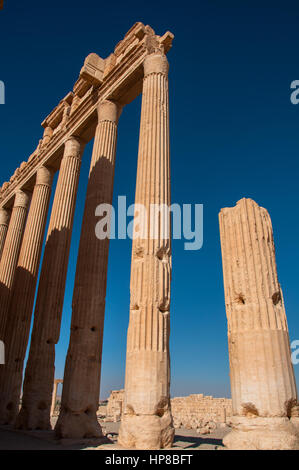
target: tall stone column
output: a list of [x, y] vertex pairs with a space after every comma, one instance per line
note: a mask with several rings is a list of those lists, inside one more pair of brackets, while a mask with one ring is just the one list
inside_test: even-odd
[[[170, 403], [169, 317], [170, 311], [171, 252], [170, 227], [170, 185], [169, 140], [168, 77], [168, 63], [165, 56], [158, 52], [148, 56], [145, 60], [139, 147], [135, 203], [134, 234], [132, 250], [130, 318], [128, 331], [124, 406], [119, 437], [119, 443], [126, 448], [133, 447], [140, 449], [166, 448], [171, 446], [174, 434]], [[158, 218], [152, 217], [154, 204], [165, 205]]]
[[59, 437], [96, 437], [102, 435], [101, 428], [97, 420], [96, 412], [98, 408], [99, 400], [102, 347], [104, 321], [109, 242], [109, 238], [97, 239], [95, 232], [96, 220], [95, 213], [96, 207], [101, 204], [112, 204], [116, 145], [117, 135], [117, 125], [120, 109], [116, 104], [110, 101], [104, 101], [98, 105], [98, 125], [96, 130], [85, 205], [78, 255], [72, 306], [72, 316], [70, 340], [65, 367], [62, 397], [61, 410], [55, 431]]
[[0, 368], [0, 423], [10, 424], [14, 422], [19, 410], [19, 406], [24, 360], [29, 336], [32, 310], [34, 302], [36, 283], [48, 210], [53, 174], [48, 168], [42, 166], [38, 169], [31, 203], [24, 234], [12, 291], [4, 339], [6, 350], [6, 364]]
[[54, 384], [52, 396], [52, 400], [50, 414], [51, 417], [54, 416], [55, 408], [56, 407], [57, 395], [58, 385], [64, 382], [60, 379], [55, 379], [54, 382]]
[[62, 159], [53, 204], [44, 253], [34, 315], [34, 321], [29, 355], [24, 380], [22, 402], [22, 407], [16, 421], [16, 427], [24, 429], [50, 429], [50, 412], [54, 375], [55, 353], [55, 345], [59, 339], [65, 285], [75, 205], [81, 161], [82, 149], [82, 144], [78, 138], [70, 137], [65, 144], [64, 155]]
[[1, 258], [4, 246], [8, 228], [10, 215], [10, 211], [9, 211], [4, 208], [0, 208], [0, 261], [1, 259]]
[[21, 190], [17, 190], [15, 197], [14, 204], [11, 216], [6, 238], [1, 259], [0, 268], [0, 340], [4, 340], [5, 331], [10, 298], [11, 298], [11, 291], [13, 283], [21, 245], [26, 221], [27, 213], [30, 201], [30, 196], [28, 192]]
[[231, 449], [292, 449], [299, 448], [299, 428], [295, 426], [298, 414], [297, 395], [291, 356], [287, 323], [282, 293], [278, 280], [271, 220], [268, 212], [250, 199], [241, 199], [234, 208], [223, 208], [219, 215], [223, 266], [226, 309], [228, 324], [228, 333], [232, 402], [233, 406], [233, 430], [224, 438], [224, 444]]

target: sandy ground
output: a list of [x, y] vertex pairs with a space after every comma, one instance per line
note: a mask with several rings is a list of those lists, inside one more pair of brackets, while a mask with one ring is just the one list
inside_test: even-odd
[[[113, 423], [107, 422], [102, 424], [104, 433], [110, 436], [100, 440], [96, 439], [80, 441], [70, 440], [63, 440], [59, 441], [55, 439], [53, 431], [15, 431], [9, 426], [0, 426], [0, 450], [119, 450], [124, 449], [117, 445], [117, 439], [119, 423]], [[193, 430], [189, 430], [182, 428], [176, 430], [175, 440], [173, 450], [187, 449], [198, 450], [208, 450], [223, 449], [222, 444], [222, 439], [229, 431], [229, 427], [216, 429], [213, 433], [206, 435], [199, 435]], [[55, 418], [51, 424], [55, 425]]]

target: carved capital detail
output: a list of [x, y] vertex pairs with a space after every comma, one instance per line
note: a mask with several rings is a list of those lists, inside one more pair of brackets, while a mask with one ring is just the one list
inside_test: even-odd
[[122, 107], [120, 106], [116, 103], [109, 100], [105, 100], [101, 102], [100, 102], [97, 109], [98, 113], [98, 122], [105, 121], [109, 121], [113, 122], [117, 124], [119, 118], [122, 110]]
[[10, 214], [11, 213], [7, 210], [3, 208], [0, 208], [0, 225], [8, 225]]
[[51, 186], [53, 177], [53, 171], [44, 166], [42, 166], [37, 170], [36, 181], [36, 185], [46, 185]]
[[145, 77], [153, 73], [157, 73], [156, 74], [160, 73], [166, 75], [168, 74], [169, 65], [166, 56], [160, 52], [156, 52], [154, 53], [149, 55], [145, 58], [144, 63], [144, 75]]
[[15, 207], [21, 207], [26, 208], [29, 206], [31, 194], [29, 192], [21, 190], [17, 190], [15, 194], [14, 208]]

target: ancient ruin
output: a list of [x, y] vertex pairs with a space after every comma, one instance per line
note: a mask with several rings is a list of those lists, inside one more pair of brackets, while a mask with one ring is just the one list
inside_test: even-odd
[[187, 429], [197, 429], [202, 434], [210, 432], [218, 424], [224, 425], [230, 423], [230, 418], [232, 414], [232, 400], [227, 398], [218, 398], [211, 396], [206, 396], [203, 394], [192, 394], [185, 397], [175, 397], [171, 399], [171, 409], [175, 428], [183, 427]]
[[299, 412], [296, 387], [289, 343], [289, 337], [282, 291], [278, 281], [271, 219], [266, 209], [259, 207], [252, 199], [242, 199], [232, 208], [223, 208], [219, 214], [226, 309], [227, 316], [233, 416], [231, 420], [234, 429], [224, 438], [224, 444], [231, 449], [299, 449]]
[[57, 395], [58, 385], [63, 383], [63, 380], [61, 379], [55, 379], [54, 382], [54, 384], [52, 396], [52, 400], [50, 414], [51, 417], [54, 416], [55, 410], [56, 412], [57, 399]]
[[[172, 44], [173, 34], [156, 35], [152, 27], [136, 23], [105, 60], [95, 53], [88, 54], [74, 87], [42, 122], [43, 136], [33, 153], [16, 170], [8, 182], [4, 182], [0, 191], [0, 345], [5, 347], [5, 364], [0, 364], [0, 424], [8, 424], [24, 430], [51, 430], [51, 418], [57, 411], [57, 387], [63, 382], [60, 411], [55, 428], [56, 438], [69, 439], [103, 438], [101, 420], [121, 421], [117, 444], [126, 449], [162, 449], [172, 447], [175, 428], [195, 429], [200, 434], [207, 434], [216, 426], [230, 425], [232, 429], [222, 442], [230, 449], [299, 449], [299, 406], [290, 349], [288, 329], [281, 287], [278, 281], [272, 227], [268, 212], [250, 199], [241, 199], [235, 207], [222, 209], [219, 215], [229, 347], [232, 400], [198, 394], [170, 399], [170, 291], [172, 264], [170, 224], [170, 188], [168, 61], [166, 56]], [[111, 392], [104, 419], [99, 401], [109, 246], [109, 238], [99, 239], [95, 233], [97, 205], [112, 204], [118, 128], [123, 108], [142, 93], [142, 98], [131, 266], [129, 320], [127, 342], [125, 389]], [[81, 164], [86, 144], [94, 138], [75, 275], [70, 336], [63, 379], [55, 379], [55, 347], [59, 339], [70, 248]], [[58, 175], [45, 243], [43, 247], [54, 174]], [[150, 214], [153, 206], [160, 208], [156, 217], [144, 220], [141, 207]], [[33, 324], [28, 358], [23, 382], [23, 372], [32, 318]]]
[[123, 406], [124, 396], [124, 389], [120, 390], [117, 390], [111, 391], [108, 401], [106, 409], [106, 416], [105, 414], [106, 419], [110, 419], [116, 422], [121, 420]]
[[[171, 409], [174, 427], [177, 429], [181, 427], [198, 430], [202, 434], [206, 434], [213, 430], [217, 425], [224, 425], [230, 422], [230, 418], [232, 414], [232, 400], [227, 398], [216, 398], [212, 396], [206, 396], [202, 394], [191, 394], [193, 395], [182, 397], [177, 397], [171, 398]], [[100, 413], [105, 413], [105, 421], [112, 421], [114, 422], [121, 421], [125, 390], [113, 390], [110, 394], [105, 411], [102, 406], [99, 409]]]
[[[81, 161], [86, 143], [94, 137], [94, 142], [80, 242], [73, 299], [73, 309], [70, 341], [65, 370], [61, 411], [55, 433], [60, 437], [94, 437], [102, 435], [96, 414], [99, 396], [109, 239], [98, 240], [95, 235], [95, 208], [99, 203], [112, 203], [114, 167], [116, 151], [117, 127], [122, 108], [143, 93], [137, 181], [137, 200], [147, 202], [147, 195], [152, 190], [154, 202], [170, 204], [169, 181], [168, 63], [165, 55], [171, 47], [173, 36], [169, 31], [160, 37], [148, 26], [137, 22], [116, 46], [113, 53], [104, 60], [93, 52], [86, 58], [78, 79], [73, 88], [43, 122], [43, 137], [27, 162], [23, 162], [8, 182], [4, 183], [0, 191], [0, 278], [1, 300], [0, 339], [5, 342], [9, 358], [0, 371], [0, 423], [13, 423], [20, 429], [50, 429], [54, 375], [55, 346], [59, 339], [64, 292]], [[168, 351], [170, 260], [170, 239], [160, 239], [155, 243], [133, 245], [132, 284], [164, 281], [165, 289], [140, 298], [136, 290], [131, 305], [131, 313], [142, 330], [146, 332], [148, 320], [152, 314], [155, 331], [147, 331], [146, 347], [142, 340], [132, 355], [129, 345], [127, 362], [128, 378], [133, 359], [135, 372], [139, 369], [138, 394], [143, 395], [144, 413], [153, 415], [141, 417], [137, 423], [133, 416], [139, 407], [136, 393], [131, 398], [132, 388], [128, 380], [128, 397], [122, 435], [128, 447], [139, 443], [127, 437], [135, 432], [144, 434], [143, 447], [161, 447], [171, 445], [173, 433], [169, 399], [169, 355]], [[35, 290], [53, 176], [59, 170], [45, 247], [34, 312], [34, 321], [29, 354], [23, 386], [22, 406], [19, 412], [19, 405], [24, 360], [28, 341]], [[152, 392], [149, 398], [144, 366], [147, 360], [156, 361], [146, 372], [154, 374], [155, 379], [151, 381]], [[150, 158], [164, 170], [154, 175], [145, 173], [146, 158]], [[147, 178], [152, 187], [142, 184], [142, 178]]]

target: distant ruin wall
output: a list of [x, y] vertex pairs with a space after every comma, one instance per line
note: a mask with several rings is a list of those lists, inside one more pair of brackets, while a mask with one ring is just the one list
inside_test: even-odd
[[111, 393], [109, 397], [106, 412], [106, 417], [107, 421], [108, 419], [112, 421], [119, 421], [121, 417], [122, 411], [122, 406], [124, 398], [124, 391], [123, 389], [121, 390], [111, 391]]
[[205, 396], [202, 394], [193, 394], [186, 397], [176, 397], [171, 400], [171, 405], [174, 424], [176, 428], [182, 427], [195, 429], [203, 427], [207, 422], [222, 423], [226, 423], [228, 417], [232, 416], [232, 403], [231, 399], [223, 398], [215, 398], [211, 396]]
[[[226, 423], [228, 418], [232, 415], [232, 403], [231, 399], [223, 398], [215, 398], [211, 396], [205, 396], [202, 394], [194, 394], [184, 397], [176, 397], [171, 399], [172, 415], [173, 415], [174, 425], [176, 428], [183, 427], [191, 429], [201, 428], [210, 422], [219, 423]], [[117, 391], [111, 391], [107, 407], [106, 420], [113, 421], [119, 421], [121, 417], [124, 392], [124, 390], [119, 390]]]

